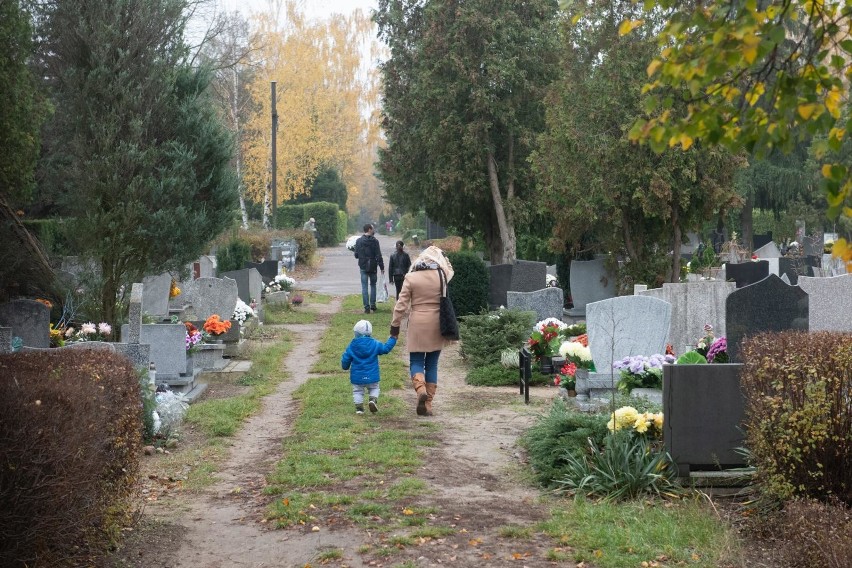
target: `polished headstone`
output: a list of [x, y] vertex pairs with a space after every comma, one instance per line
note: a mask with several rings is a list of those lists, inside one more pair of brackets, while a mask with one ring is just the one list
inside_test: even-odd
[[616, 293], [616, 279], [608, 271], [605, 258], [599, 258], [589, 261], [572, 261], [570, 267], [570, 288], [573, 304], [573, 308], [568, 311], [569, 315], [582, 317], [586, 315], [586, 308], [588, 304], [614, 297]]
[[[263, 284], [262, 278], [259, 272], [254, 267], [241, 270], [226, 272], [221, 275], [222, 279], [230, 278], [236, 281], [238, 293], [238, 297], [246, 303], [250, 305], [253, 299], [260, 301]], [[226, 318], [229, 319], [233, 312]], [[222, 319], [226, 319], [221, 313]]]
[[726, 331], [728, 347], [728, 354], [732, 362], [741, 362], [738, 358], [739, 344], [744, 338], [766, 331], [808, 330], [809, 299], [807, 293], [799, 287], [785, 284], [778, 276], [771, 275], [759, 282], [737, 289], [728, 296], [726, 304]]
[[798, 281], [798, 286], [809, 295], [809, 330], [814, 331], [831, 331], [852, 332], [852, 273], [838, 276], [818, 278], [802, 276]]
[[769, 263], [765, 260], [760, 261], [753, 261], [742, 263], [730, 263], [726, 264], [725, 269], [726, 279], [735, 281], [737, 289], [760, 281], [769, 276]]
[[261, 276], [264, 286], [270, 282], [280, 273], [279, 262], [276, 258], [276, 260], [267, 260], [260, 263], [245, 262], [245, 268], [253, 268], [257, 269]]
[[43, 303], [34, 300], [24, 299], [19, 299], [0, 305], [0, 325], [12, 328], [12, 336], [21, 337], [24, 346], [40, 348], [50, 348], [50, 309]]
[[774, 242], [770, 241], [764, 245], [754, 251], [754, 255], [761, 259], [779, 258], [782, 256], [780, 251], [778, 247]]
[[[182, 324], [142, 324], [141, 329], [141, 342], [150, 346], [150, 361], [156, 365], [158, 379], [170, 379], [177, 378], [186, 371], [186, 327]], [[126, 324], [121, 327], [122, 338], [126, 338], [130, 328]], [[122, 348], [122, 352], [127, 353]]]
[[697, 340], [705, 335], [703, 329], [706, 324], [712, 325], [717, 338], [726, 334], [725, 312], [727, 296], [737, 288], [733, 282], [715, 281], [701, 281], [685, 283], [666, 283], [660, 288], [640, 292], [640, 295], [657, 298], [669, 302], [672, 307], [671, 322], [667, 341], [674, 347], [676, 354], [681, 354], [694, 346]]
[[488, 299], [490, 308], [496, 308], [500, 306], [506, 306], [507, 298], [507, 293], [511, 286], [513, 266], [512, 264], [500, 264], [489, 266], [489, 297]]
[[169, 309], [169, 300], [172, 280], [172, 276], [168, 273], [164, 273], [157, 275], [144, 277], [142, 282], [143, 286], [142, 312], [151, 316], [158, 317], [163, 317], [168, 315]]

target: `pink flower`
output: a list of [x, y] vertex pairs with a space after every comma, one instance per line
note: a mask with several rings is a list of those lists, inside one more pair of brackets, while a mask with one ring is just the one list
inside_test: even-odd
[[102, 335], [109, 335], [111, 332], [111, 327], [108, 323], [104, 322], [102, 322], [98, 324], [98, 332]]
[[90, 322], [82, 324], [81, 328], [80, 333], [84, 335], [89, 335], [97, 333], [97, 329], [94, 323]]

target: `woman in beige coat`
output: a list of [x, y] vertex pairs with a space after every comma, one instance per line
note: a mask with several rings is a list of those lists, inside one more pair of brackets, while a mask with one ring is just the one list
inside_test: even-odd
[[440, 249], [431, 245], [421, 253], [413, 263], [403, 282], [402, 288], [394, 308], [391, 325], [391, 336], [397, 337], [404, 317], [408, 314], [408, 324], [406, 338], [406, 346], [409, 353], [410, 369], [413, 385], [418, 397], [416, 412], [421, 416], [432, 416], [432, 402], [437, 389], [438, 372], [438, 359], [446, 341], [441, 335], [439, 322], [441, 287], [439, 268], [443, 271], [447, 282], [453, 277], [452, 265]]

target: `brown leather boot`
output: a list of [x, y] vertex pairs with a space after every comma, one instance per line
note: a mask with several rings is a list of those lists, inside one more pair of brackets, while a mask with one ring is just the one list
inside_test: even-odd
[[432, 401], [436, 392], [437, 388], [437, 383], [426, 383], [425, 387], [427, 395], [427, 399], [425, 403], [425, 415], [429, 416], [433, 416], [432, 407]]
[[412, 376], [412, 382], [418, 397], [416, 411], [417, 415], [422, 416], [426, 415], [426, 402], [428, 397], [427, 390], [427, 386], [425, 382], [425, 377], [423, 373], [417, 373]]

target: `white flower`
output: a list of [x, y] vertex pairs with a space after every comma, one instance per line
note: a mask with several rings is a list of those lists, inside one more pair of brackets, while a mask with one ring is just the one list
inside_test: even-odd
[[562, 321], [555, 318], [547, 318], [542, 320], [535, 324], [534, 329], [539, 331], [543, 331], [544, 327], [550, 324], [556, 324], [560, 331], [568, 327], [568, 325]]
[[89, 335], [97, 333], [97, 329], [94, 323], [90, 322], [82, 324], [80, 332], [83, 335]]
[[246, 305], [242, 300], [238, 298], [234, 313], [231, 319], [236, 320], [241, 326], [247, 318], [252, 317], [256, 315], [250, 306]]
[[98, 324], [98, 330], [101, 335], [109, 335], [111, 332], [111, 327], [108, 323], [104, 322], [102, 322]]
[[73, 327], [68, 327], [65, 332], [65, 337], [71, 337], [75, 331]]
[[592, 356], [589, 348], [583, 345], [579, 342], [564, 341], [559, 348], [559, 352], [562, 357], [566, 359], [576, 359], [580, 361], [592, 361]]

